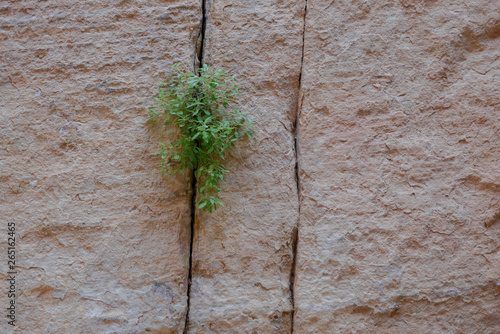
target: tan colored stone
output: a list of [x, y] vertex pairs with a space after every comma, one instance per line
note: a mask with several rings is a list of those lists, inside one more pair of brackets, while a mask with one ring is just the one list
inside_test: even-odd
[[215, 1], [210, 4], [206, 33], [206, 63], [217, 68], [222, 68], [238, 75], [241, 92], [238, 98], [241, 108], [255, 123], [255, 140], [240, 141], [225, 161], [230, 172], [222, 188], [221, 199], [226, 206], [213, 214], [197, 213], [193, 258], [193, 281], [190, 300], [189, 333], [289, 333], [291, 328], [290, 276], [292, 261], [292, 239], [298, 216], [298, 201], [295, 174], [295, 159], [293, 129], [296, 114], [302, 43], [304, 1], [269, 3], [257, 2]]
[[[179, 61], [191, 67], [194, 60], [195, 42], [201, 15], [201, 7], [198, 1], [143, 2], [3, 1], [0, 11], [0, 127], [1, 153], [0, 214], [3, 224], [13, 220], [17, 225], [18, 304], [16, 333], [181, 333], [184, 328], [190, 233], [190, 184], [188, 175], [163, 179], [157, 171], [158, 159], [154, 155], [160, 135], [147, 128], [144, 123], [158, 85], [172, 63]], [[0, 323], [0, 333], [8, 333], [8, 326], [3, 319]], [[2, 254], [6, 248], [6, 236], [1, 236]], [[2, 307], [6, 306], [7, 298], [3, 292], [0, 299]], [[5, 256], [2, 260], [2, 276], [7, 270]], [[5, 292], [6, 282], [2, 278], [1, 289]]]
[[[226, 206], [211, 214], [196, 211], [188, 333], [354, 333], [500, 333], [500, 221], [500, 182], [499, 95], [500, 56], [498, 3], [490, 0], [456, 1], [308, 1], [302, 82], [299, 96], [305, 0], [283, 2], [209, 0], [205, 44], [205, 63], [237, 73], [241, 91], [238, 107], [256, 122], [255, 140], [242, 140], [226, 158], [229, 171], [220, 197]], [[0, 321], [0, 333], [183, 333], [185, 324], [191, 235], [191, 173], [163, 179], [157, 171], [156, 142], [173, 139], [174, 131], [164, 134], [144, 124], [158, 82], [166, 77], [171, 63], [181, 62], [194, 70], [202, 6], [200, 1], [4, 1], [0, 6], [0, 224], [17, 223], [17, 328]], [[299, 109], [300, 216], [295, 172], [294, 126]], [[295, 308], [294, 325], [291, 284], [294, 232], [299, 221], [300, 225], [294, 289]], [[0, 270], [0, 290], [7, 291], [5, 257]], [[4, 254], [7, 247], [5, 234], [0, 240]], [[7, 295], [1, 294], [0, 304], [7, 306]]]
[[295, 290], [296, 311], [294, 333], [496, 333], [500, 331], [498, 312], [500, 308], [499, 290], [500, 276], [499, 254], [500, 226], [492, 223], [486, 227], [499, 212], [500, 169], [499, 108], [499, 28], [498, 3], [494, 1], [379, 1], [327, 2], [308, 0], [308, 7], [299, 134], [299, 161], [302, 190], [297, 272]]

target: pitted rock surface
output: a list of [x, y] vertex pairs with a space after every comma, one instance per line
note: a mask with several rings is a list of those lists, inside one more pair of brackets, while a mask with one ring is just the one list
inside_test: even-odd
[[[498, 0], [453, 1], [316, 1], [241, 1], [222, 0], [114, 1], [4, 1], [0, 6], [0, 223], [16, 222], [17, 327], [0, 322], [0, 333], [500, 333], [500, 102], [500, 21]], [[170, 65], [178, 62], [194, 70], [202, 63], [237, 74], [241, 92], [237, 107], [255, 122], [255, 139], [241, 141], [226, 157], [227, 176], [220, 196], [225, 206], [211, 215], [192, 208], [192, 172], [162, 178], [158, 171], [158, 143], [176, 138], [175, 130], [161, 131], [145, 122], [159, 83], [171, 74]], [[1, 258], [0, 289], [7, 292], [7, 257]], [[7, 236], [0, 238], [2, 253], [7, 253]], [[6, 307], [9, 299], [3, 293], [0, 302]]]

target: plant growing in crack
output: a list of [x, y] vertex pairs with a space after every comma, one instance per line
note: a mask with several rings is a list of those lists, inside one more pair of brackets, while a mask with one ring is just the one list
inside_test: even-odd
[[197, 203], [197, 208], [210, 212], [217, 209], [217, 205], [223, 205], [217, 195], [221, 190], [220, 184], [228, 170], [224, 167], [223, 162], [230, 147], [235, 146], [235, 142], [246, 135], [252, 138], [252, 131], [243, 127], [245, 123], [252, 127], [252, 121], [246, 119], [246, 115], [234, 109], [229, 108], [238, 93], [238, 88], [235, 82], [235, 76], [229, 76], [227, 71], [213, 69], [205, 65], [198, 69], [198, 75], [186, 71], [180, 68], [179, 64], [175, 64], [173, 68], [175, 73], [168, 81], [161, 84], [159, 95], [155, 99], [156, 105], [150, 109], [150, 119], [160, 119], [164, 126], [173, 125], [178, 127], [181, 137], [168, 145], [160, 143], [160, 151], [156, 153], [161, 157], [160, 171], [163, 175], [183, 171], [187, 168], [193, 170], [197, 181], [197, 187], [200, 197]]

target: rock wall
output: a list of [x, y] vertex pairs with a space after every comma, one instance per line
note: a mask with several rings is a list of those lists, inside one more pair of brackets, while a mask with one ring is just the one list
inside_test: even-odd
[[499, 3], [492, 1], [412, 1], [326, 2], [309, 0], [308, 6], [298, 142], [301, 188], [301, 207], [296, 285], [296, 308], [295, 333], [494, 333], [500, 331], [500, 289], [499, 224], [490, 225], [500, 213], [500, 142], [499, 138], [500, 96], [499, 92], [500, 28]]
[[[172, 62], [179, 61], [193, 67], [196, 40], [201, 20], [201, 11], [198, 1], [151, 1], [145, 2], [101, 1], [8, 1], [0, 6], [0, 49], [1, 163], [0, 206], [2, 229], [6, 234], [8, 221], [16, 222], [18, 235], [17, 274], [17, 333], [169, 333], [185, 327], [191, 210], [191, 189], [188, 175], [162, 179], [157, 170], [158, 161], [153, 154], [160, 136], [145, 125], [147, 110], [161, 80]], [[10, 333], [11, 329], [2, 313], [0, 333]], [[2, 291], [7, 291], [5, 278], [7, 259], [2, 260]], [[2, 309], [7, 306], [7, 294], [1, 293]], [[2, 254], [6, 254], [6, 238], [2, 237]]]
[[[0, 199], [0, 216], [5, 236], [0, 238], [2, 253], [7, 254], [7, 222], [17, 223], [16, 328], [0, 321], [1, 333], [496, 333], [500, 331], [500, 93], [500, 18], [497, 0], [453, 1], [318, 1], [314, 0], [270, 1], [111, 1], [4, 1], [0, 6]], [[157, 171], [157, 142], [175, 139], [175, 132], [163, 134], [144, 123], [158, 83], [169, 75], [169, 66], [177, 61], [194, 70], [203, 63], [237, 73], [240, 89], [239, 106], [256, 124], [255, 140], [242, 141], [227, 158], [228, 175], [221, 194], [225, 207], [210, 215], [192, 209], [192, 174], [163, 178]], [[2, 291], [8, 291], [6, 254], [0, 272]], [[1, 308], [8, 307], [7, 294], [0, 294]]]
[[213, 1], [210, 6], [205, 34], [205, 61], [213, 66], [226, 69], [237, 75], [241, 92], [238, 98], [240, 106], [257, 125], [253, 141], [248, 140], [231, 151], [227, 164], [231, 173], [227, 176], [221, 197], [225, 207], [214, 214], [197, 213], [193, 248], [192, 287], [190, 299], [189, 333], [289, 333], [291, 328], [292, 307], [290, 295], [290, 277], [293, 261], [293, 236], [298, 220], [298, 200], [295, 173], [294, 126], [297, 108], [303, 29], [304, 5], [301, 0], [277, 3], [255, 2]]

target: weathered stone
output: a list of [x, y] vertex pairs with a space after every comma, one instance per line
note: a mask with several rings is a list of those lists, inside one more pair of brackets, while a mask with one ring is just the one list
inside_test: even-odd
[[293, 262], [292, 239], [298, 216], [298, 201], [295, 174], [294, 123], [296, 115], [303, 31], [304, 1], [280, 2], [250, 2], [216, 1], [210, 4], [206, 32], [205, 64], [237, 73], [241, 92], [238, 98], [241, 110], [256, 122], [254, 139], [239, 143], [225, 160], [230, 171], [222, 188], [221, 199], [225, 206], [213, 214], [197, 213], [193, 254], [193, 280], [190, 299], [189, 333], [289, 333], [291, 328], [290, 276]]
[[500, 211], [499, 128], [499, 28], [498, 3], [494, 1], [382, 1], [326, 2], [309, 0], [308, 5], [299, 132], [299, 163], [302, 189], [297, 271], [295, 290], [296, 311], [294, 333], [496, 333], [500, 331], [499, 248], [500, 226], [491, 222]]
[[[180, 61], [192, 68], [195, 55], [195, 45], [201, 19], [200, 1], [140, 2], [4, 1], [0, 9], [0, 127], [1, 153], [0, 214], [3, 225], [10, 221], [17, 223], [17, 333], [182, 333], [186, 311], [190, 228], [190, 190], [189, 174], [163, 180], [158, 172], [157, 143], [162, 137], [144, 125], [148, 108], [160, 82], [171, 64]], [[8, 334], [9, 327], [3, 319], [0, 323], [0, 332]], [[2, 253], [6, 253], [6, 235], [1, 237]], [[1, 293], [2, 308], [6, 307], [7, 295]], [[2, 258], [2, 275], [6, 274], [6, 258]], [[3, 276], [0, 290], [5, 291], [6, 282]]]
[[[484, 0], [463, 1], [307, 1], [306, 32], [303, 36], [306, 1], [205, 1], [208, 15], [205, 36], [200, 35], [203, 5], [201, 1], [4, 1], [0, 6], [0, 214], [5, 233], [7, 221], [17, 223], [17, 328], [0, 321], [0, 333], [183, 333], [189, 310], [187, 333], [500, 333], [500, 169], [499, 109], [500, 43], [500, 19], [497, 2]], [[220, 197], [226, 206], [211, 214], [195, 211], [192, 268], [189, 268], [192, 185], [190, 172], [165, 179], [158, 174], [157, 142], [175, 138], [173, 131], [165, 135], [144, 123], [158, 83], [168, 75], [168, 66], [178, 61], [193, 69], [199, 65], [195, 51], [204, 45], [205, 63], [237, 74], [240, 87], [239, 106], [256, 123], [254, 139], [241, 141], [229, 154], [225, 164], [230, 171]], [[0, 290], [7, 291], [7, 257], [0, 259]], [[295, 136], [298, 131], [300, 183], [296, 178]], [[188, 309], [188, 271], [193, 275]], [[1, 251], [6, 253], [7, 235], [0, 238]], [[296, 227], [300, 226], [298, 250], [294, 246]], [[0, 298], [2, 308], [8, 306], [5, 292]]]

